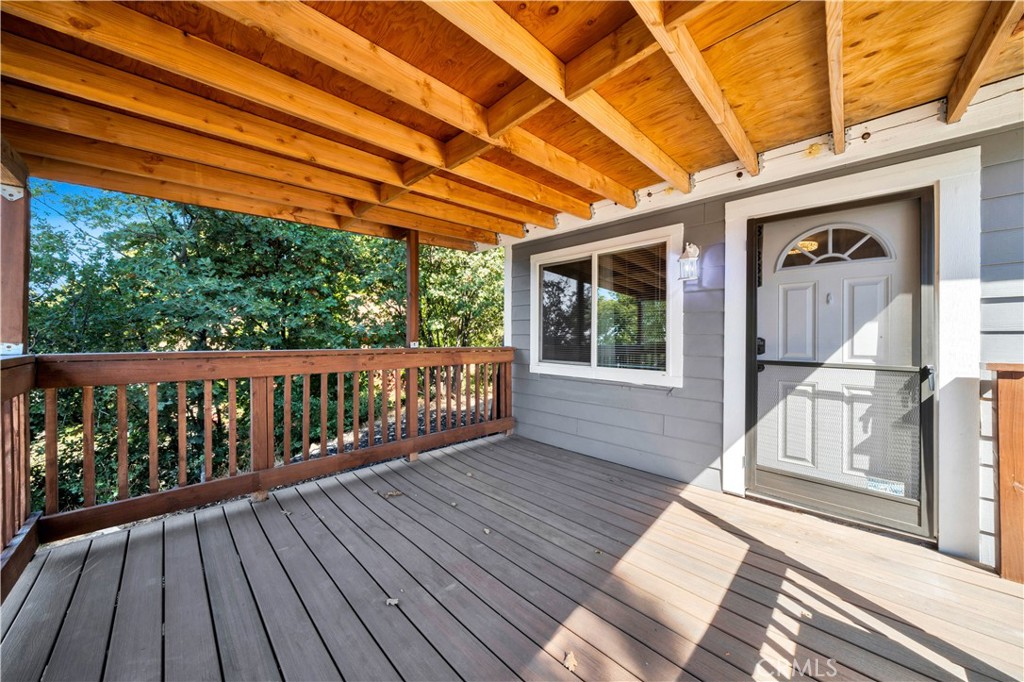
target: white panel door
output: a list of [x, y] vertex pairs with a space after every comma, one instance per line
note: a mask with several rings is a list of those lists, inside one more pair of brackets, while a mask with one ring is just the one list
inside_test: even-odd
[[780, 474], [899, 497], [911, 497], [919, 493], [919, 379], [916, 346], [920, 294], [919, 209], [914, 199], [764, 224], [762, 235], [761, 278], [757, 302], [757, 333], [766, 342], [757, 379], [756, 465]]

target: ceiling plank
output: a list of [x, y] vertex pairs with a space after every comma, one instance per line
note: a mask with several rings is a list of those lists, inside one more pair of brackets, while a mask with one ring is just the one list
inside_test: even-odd
[[641, 131], [592, 90], [574, 100], [570, 100], [565, 94], [565, 66], [551, 51], [493, 2], [463, 2], [456, 0], [427, 0], [427, 4], [449, 21], [501, 58], [533, 82], [594, 126], [639, 161], [680, 190], [690, 192], [691, 182], [689, 174], [682, 168]]
[[843, 76], [843, 0], [826, 0], [825, 5], [826, 29], [826, 44], [830, 103], [834, 154], [843, 154], [846, 146], [845, 131], [845, 118]]
[[0, 179], [4, 185], [9, 185], [22, 188], [26, 188], [29, 175], [28, 168], [24, 161], [18, 153], [10, 144], [6, 135], [7, 131], [5, 127], [4, 136], [0, 136], [0, 148], [2, 148], [0, 155], [2, 170], [2, 175]]
[[4, 3], [3, 11], [101, 47], [241, 97], [434, 166], [444, 166], [443, 145], [438, 140], [234, 53], [130, 9], [113, 3], [92, 3], [81, 5], [68, 2], [37, 3], [12, 0]]
[[[75, 184], [233, 212], [282, 220], [331, 229], [342, 229], [338, 215], [253, 199], [248, 199], [207, 189], [194, 188], [149, 178], [141, 178], [120, 173], [42, 157], [26, 155], [26, 160], [30, 165], [33, 177]], [[345, 230], [367, 235], [395, 239], [404, 239], [405, 231], [389, 226], [356, 220], [347, 222]], [[476, 249], [472, 242], [435, 235], [423, 234], [420, 242], [471, 251]]]
[[1024, 10], [1024, 0], [1017, 0], [1013, 2], [991, 2], [955, 77], [947, 97], [947, 123], [957, 123], [963, 116], [973, 98], [984, 81], [989, 66], [997, 60], [1001, 50], [1011, 35]]
[[321, 61], [332, 68], [460, 129], [465, 132], [446, 146], [445, 167], [450, 169], [496, 146], [573, 183], [620, 203], [633, 201], [631, 190], [537, 138], [529, 146], [489, 134], [486, 109], [467, 96], [375, 44], [357, 33], [301, 2], [284, 0], [271, 3], [258, 3], [217, 0], [205, 0], [205, 5], [245, 25], [258, 28], [278, 42]]
[[720, 132], [740, 161], [751, 175], [757, 175], [759, 171], [757, 153], [742, 127], [702, 54], [685, 25], [681, 24], [670, 30], [664, 25], [664, 3], [659, 0], [631, 0], [631, 4]]
[[[0, 71], [6, 77], [38, 85], [84, 99], [182, 126], [199, 132], [278, 153], [295, 159], [401, 187], [403, 168], [387, 159], [314, 135], [109, 67], [4, 32], [0, 41]], [[508, 218], [550, 227], [555, 223], [549, 214], [459, 183], [424, 183], [416, 191]], [[378, 192], [373, 183], [332, 173], [332, 183], [327, 189], [361, 201], [378, 202]], [[550, 188], [524, 198], [546, 207], [545, 199], [552, 198], [556, 211], [570, 197]], [[468, 179], [485, 184], [487, 179], [468, 170], [455, 171]], [[515, 195], [518, 182], [497, 188]], [[309, 171], [320, 178], [319, 168]]]
[[492, 136], [500, 136], [542, 111], [555, 101], [549, 94], [534, 83], [528, 80], [519, 85], [489, 108], [487, 114], [488, 129]]

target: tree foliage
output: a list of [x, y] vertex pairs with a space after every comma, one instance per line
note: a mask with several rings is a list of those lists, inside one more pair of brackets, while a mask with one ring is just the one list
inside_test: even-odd
[[[30, 353], [347, 348], [402, 346], [405, 342], [405, 243], [115, 193], [79, 194], [38, 182], [33, 187], [32, 261], [29, 305]], [[470, 254], [426, 246], [421, 247], [421, 346], [484, 346], [500, 344], [502, 336], [502, 263], [500, 251]], [[114, 391], [96, 390], [98, 485], [100, 499], [110, 499], [115, 492], [111, 454], [116, 447], [103, 423], [114, 418]], [[161, 485], [175, 485], [176, 400], [173, 386], [160, 386]], [[81, 392], [61, 391], [61, 453], [81, 453]], [[147, 487], [146, 429], [132, 429], [131, 493], [143, 492]], [[80, 466], [62, 461], [61, 507], [79, 505], [81, 498]], [[202, 450], [202, 416], [196, 407], [188, 416], [189, 450]], [[214, 438], [219, 469], [226, 466], [225, 415], [217, 411]], [[144, 387], [129, 387], [129, 411], [145, 423], [146, 397]], [[32, 405], [33, 434], [43, 432], [42, 404]], [[189, 480], [199, 480], [202, 458], [190, 456]], [[189, 384], [189, 405], [197, 405], [203, 386]], [[41, 443], [35, 443], [34, 468], [42, 469]], [[213, 387], [218, 407], [224, 402], [226, 386]], [[239, 410], [246, 412], [247, 391], [239, 389]], [[238, 452], [246, 452], [243, 428]]]

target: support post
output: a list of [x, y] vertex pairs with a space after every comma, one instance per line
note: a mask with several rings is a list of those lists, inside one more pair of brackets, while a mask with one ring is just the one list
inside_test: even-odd
[[[250, 431], [251, 453], [251, 468], [253, 472], [259, 472], [274, 468], [275, 463], [274, 448], [274, 377], [254, 377], [250, 379], [251, 400]], [[261, 502], [267, 499], [267, 492], [261, 481], [260, 489], [252, 494], [253, 501]]]
[[995, 449], [997, 459], [999, 522], [998, 544], [999, 548], [998, 573], [1005, 579], [1024, 584], [1024, 364], [990, 364], [986, 367], [995, 374], [993, 385], [993, 414]]
[[419, 232], [410, 229], [407, 233], [407, 300], [406, 333], [407, 347], [414, 348], [418, 347], [419, 343], [420, 310], [419, 261]]
[[25, 353], [28, 339], [28, 328], [29, 226], [30, 222], [29, 197], [27, 189], [28, 171], [22, 160], [5, 139], [2, 139], [2, 193], [0, 219], [0, 309], [0, 355], [19, 355]]
[[[419, 264], [419, 233], [414, 230], [408, 230], [406, 239], [407, 251], [407, 304], [406, 327], [406, 345], [410, 348], [419, 348], [420, 309]], [[416, 363], [411, 363], [407, 372], [406, 393], [406, 417], [410, 435], [418, 433], [418, 375]], [[416, 461], [419, 453], [413, 452], [406, 457], [408, 461]]]

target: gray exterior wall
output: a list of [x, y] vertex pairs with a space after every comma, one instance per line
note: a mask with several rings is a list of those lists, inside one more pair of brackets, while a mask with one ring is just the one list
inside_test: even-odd
[[[513, 408], [519, 435], [716, 490], [721, 488], [724, 292], [724, 209], [726, 201], [978, 145], [982, 150], [982, 361], [1024, 362], [1024, 136], [1019, 128], [921, 149], [797, 181], [786, 182], [604, 226], [580, 230], [512, 247], [511, 343], [517, 348], [513, 374]], [[529, 263], [531, 255], [676, 223], [685, 224], [685, 238], [703, 248], [701, 281], [687, 283], [684, 298], [684, 387], [668, 390], [533, 374], [529, 372]], [[982, 558], [991, 560], [995, 494], [990, 415], [983, 414], [981, 511], [983, 520]]]

